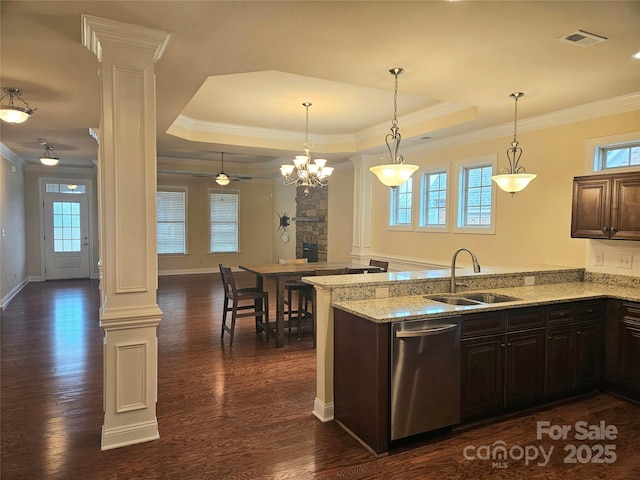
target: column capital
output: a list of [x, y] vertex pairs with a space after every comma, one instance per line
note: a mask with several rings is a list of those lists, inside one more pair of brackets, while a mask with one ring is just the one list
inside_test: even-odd
[[154, 62], [160, 59], [171, 36], [169, 32], [88, 15], [82, 15], [82, 44], [96, 55], [99, 61], [102, 61], [102, 50], [104, 42], [123, 47], [133, 47], [150, 53]]

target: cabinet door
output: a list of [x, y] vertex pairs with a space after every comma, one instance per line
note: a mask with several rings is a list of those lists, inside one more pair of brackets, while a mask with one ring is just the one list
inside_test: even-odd
[[574, 388], [578, 389], [590, 387], [598, 385], [602, 379], [602, 370], [603, 328], [600, 323], [577, 324], [573, 329], [574, 353]]
[[609, 238], [610, 206], [610, 177], [585, 177], [583, 178], [575, 178], [573, 191], [572, 208], [571, 237], [584, 238]]
[[505, 406], [512, 406], [530, 403], [542, 397], [544, 389], [545, 335], [544, 328], [530, 331], [506, 335], [506, 373]]
[[613, 176], [612, 197], [611, 230], [610, 238], [615, 239], [640, 240], [640, 173], [632, 175]]
[[544, 391], [546, 397], [552, 396], [568, 392], [572, 389], [573, 380], [572, 376], [573, 368], [572, 339], [572, 330], [571, 326], [565, 326], [547, 330], [545, 364], [545, 382]]
[[640, 318], [636, 320], [625, 316], [619, 323], [620, 333], [619, 384], [630, 389], [637, 393], [640, 393]]
[[462, 362], [461, 415], [462, 419], [496, 411], [503, 407], [504, 387], [504, 337], [500, 335], [461, 341]]

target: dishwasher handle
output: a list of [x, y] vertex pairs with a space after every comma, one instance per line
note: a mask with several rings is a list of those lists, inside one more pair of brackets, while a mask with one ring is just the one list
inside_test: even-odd
[[458, 324], [448, 324], [441, 326], [420, 330], [398, 331], [396, 333], [396, 338], [403, 338], [420, 337], [436, 335], [442, 334], [458, 328]]

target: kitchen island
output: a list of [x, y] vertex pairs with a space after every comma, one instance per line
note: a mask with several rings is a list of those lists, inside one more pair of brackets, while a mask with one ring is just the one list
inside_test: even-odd
[[458, 279], [470, 285], [463, 293], [471, 291], [491, 292], [512, 296], [519, 300], [497, 304], [451, 305], [424, 298], [425, 295], [449, 291], [449, 270], [440, 270], [421, 272], [398, 272], [303, 279], [316, 287], [317, 296], [317, 392], [313, 412], [322, 421], [334, 420], [334, 311], [339, 310], [374, 323], [384, 324], [392, 322], [441, 317], [470, 314], [565, 303], [579, 300], [602, 299], [617, 299], [623, 301], [640, 302], [640, 278], [591, 274], [581, 269], [550, 266], [537, 266], [518, 268], [485, 268], [483, 273], [475, 274], [469, 269], [461, 269], [457, 274]]

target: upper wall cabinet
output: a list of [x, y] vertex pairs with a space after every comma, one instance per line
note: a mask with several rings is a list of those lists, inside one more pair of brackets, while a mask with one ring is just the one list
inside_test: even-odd
[[640, 172], [632, 172], [623, 174], [574, 177], [573, 190], [571, 236], [577, 238], [640, 240]]

